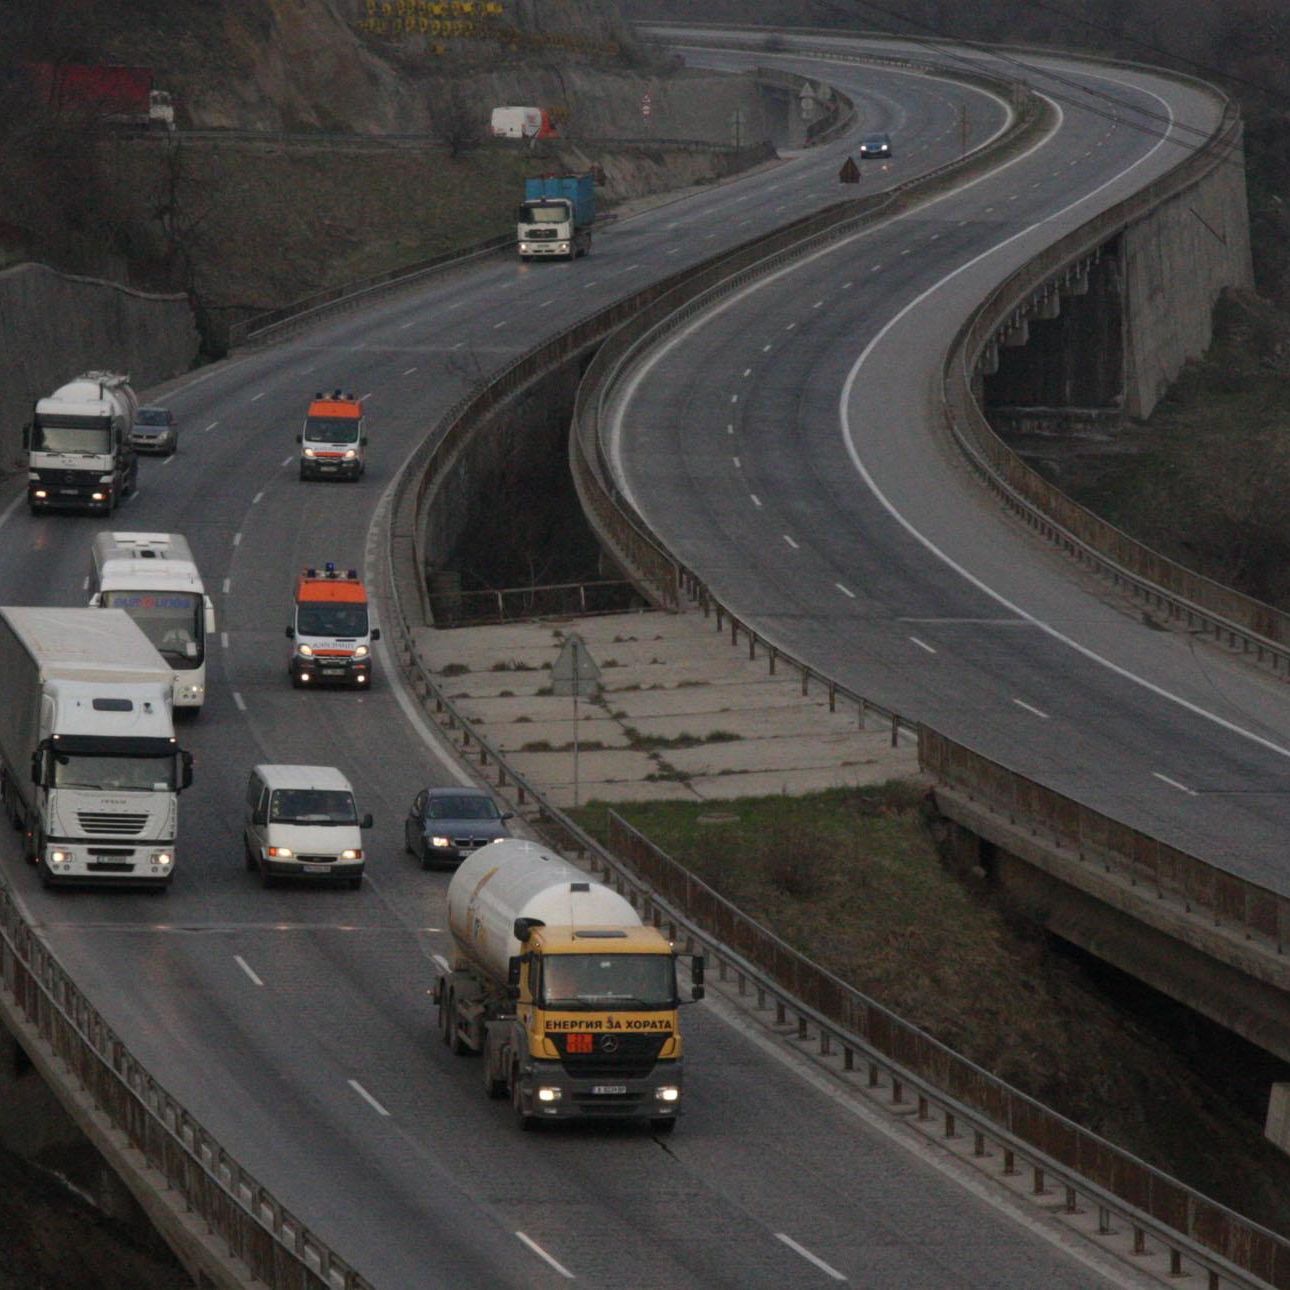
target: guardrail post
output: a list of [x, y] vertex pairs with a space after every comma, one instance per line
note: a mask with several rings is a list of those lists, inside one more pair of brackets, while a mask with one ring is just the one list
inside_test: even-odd
[[879, 1086], [879, 1069], [877, 1063], [871, 1060], [868, 1064], [868, 1071], [867, 1086], [871, 1088], [875, 1088]]
[[773, 677], [776, 673], [777, 650], [772, 646], [768, 652], [768, 674]]
[[830, 681], [828, 685], [828, 709], [830, 713], [836, 712], [836, 682]]
[[1015, 1153], [1013, 1149], [1005, 1146], [1003, 1158], [1003, 1174], [1007, 1176], [1011, 1176], [1015, 1175], [1019, 1172], [1015, 1165]]
[[1133, 1224], [1133, 1255], [1144, 1255], [1147, 1253], [1145, 1231], [1140, 1225]]
[[893, 714], [891, 718], [891, 745], [894, 749], [898, 744], [898, 720], [897, 716]]

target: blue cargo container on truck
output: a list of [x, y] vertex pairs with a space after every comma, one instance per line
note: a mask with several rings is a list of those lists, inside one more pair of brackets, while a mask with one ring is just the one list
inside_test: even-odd
[[520, 259], [527, 260], [537, 257], [571, 259], [589, 252], [591, 245], [591, 229], [595, 216], [595, 189], [592, 173], [575, 175], [551, 175], [526, 178], [524, 200], [517, 213], [517, 242]]

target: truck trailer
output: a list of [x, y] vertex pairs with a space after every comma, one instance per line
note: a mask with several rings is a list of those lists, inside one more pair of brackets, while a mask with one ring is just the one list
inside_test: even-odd
[[[509, 1097], [521, 1129], [544, 1119], [643, 1119], [659, 1132], [672, 1130], [682, 1106], [682, 1049], [675, 950], [658, 929], [644, 925], [626, 899], [540, 845], [519, 838], [495, 841], [469, 855], [455, 872], [448, 889], [449, 925], [455, 956], [434, 987], [441, 1036], [454, 1053], [482, 1053], [484, 1090], [493, 1098]], [[692, 957], [690, 998], [703, 997], [703, 959]]]
[[525, 178], [524, 200], [517, 212], [517, 244], [520, 258], [525, 261], [535, 257], [575, 259], [591, 250], [591, 230], [595, 217], [595, 194], [594, 177], [591, 173], [564, 175], [549, 175]]
[[36, 865], [45, 886], [81, 884], [168, 886], [174, 873], [178, 793], [191, 783], [191, 755], [178, 748], [171, 720], [171, 670], [123, 609], [3, 608], [0, 613], [0, 796], [6, 814], [23, 835], [25, 859]]
[[31, 424], [24, 430], [23, 445], [28, 453], [28, 502], [32, 514], [55, 508], [89, 509], [107, 515], [137, 486], [138, 460], [129, 440], [138, 401], [126, 375], [90, 370], [35, 403]]

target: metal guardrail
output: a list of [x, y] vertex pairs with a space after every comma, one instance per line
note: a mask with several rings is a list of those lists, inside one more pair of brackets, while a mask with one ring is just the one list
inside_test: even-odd
[[[509, 767], [505, 757], [442, 692], [417, 656], [413, 624], [426, 620], [420, 521], [423, 505], [474, 429], [533, 378], [592, 343], [592, 335], [624, 317], [642, 322], [605, 342], [592, 365], [616, 373], [641, 331], [654, 331], [653, 312], [677, 304], [668, 294], [702, 292], [710, 277], [729, 283], [744, 254], [765, 271], [777, 263], [768, 249], [788, 249], [773, 235], [607, 310], [525, 356], [502, 373], [498, 391], [482, 390], [454, 408], [416, 454], [395, 495], [388, 549], [400, 658], [425, 709], [448, 728], [463, 757], [470, 757], [543, 826], [557, 832], [634, 902], [647, 921], [668, 925], [669, 936], [705, 947], [722, 974], [734, 971], [741, 995], [751, 985], [761, 1007], [773, 998], [778, 1021], [795, 1018], [800, 1039], [817, 1038], [822, 1055], [838, 1050], [847, 1070], [863, 1057], [871, 1090], [886, 1086], [893, 1104], [915, 1095], [920, 1121], [938, 1113], [946, 1139], [971, 1131], [974, 1158], [996, 1157], [1003, 1173], [1016, 1174], [1019, 1161], [1031, 1171], [1034, 1195], [1048, 1194], [1048, 1180], [1060, 1180], [1068, 1212], [1075, 1212], [1081, 1198], [1098, 1209], [1100, 1234], [1110, 1234], [1112, 1219], [1131, 1226], [1135, 1252], [1144, 1252], [1149, 1237], [1168, 1249], [1171, 1274], [1181, 1275], [1188, 1260], [1204, 1270], [1209, 1286], [1267, 1284], [1290, 1288], [1290, 1243], [1179, 1183], [999, 1081], [815, 965], [735, 909], [618, 819], [611, 848], [602, 847], [552, 804], [539, 788]], [[673, 606], [683, 594], [716, 616], [717, 630], [730, 626], [732, 644], [743, 634], [752, 657], [760, 645], [772, 673], [779, 661], [800, 669], [804, 693], [812, 680], [827, 688], [831, 708], [839, 695], [891, 722], [893, 741], [912, 724], [784, 654], [729, 612], [601, 487], [602, 464], [577, 413], [570, 446], [585, 508], [614, 528], [613, 550], [628, 554], [640, 582]], [[579, 406], [599, 411], [603, 389], [583, 382]], [[793, 226], [799, 243], [826, 233], [806, 219]], [[982, 768], [1005, 778], [1010, 772], [979, 759]], [[943, 738], [939, 746], [948, 766], [952, 746]], [[1056, 815], [1063, 809], [1056, 794], [1049, 804]], [[920, 730], [920, 741], [942, 738]]]
[[230, 1255], [243, 1263], [254, 1279], [275, 1290], [373, 1290], [369, 1283], [268, 1192], [133, 1056], [22, 917], [7, 888], [0, 883], [0, 986], [16, 1009], [87, 1093], [109, 1122], [221, 1240]]

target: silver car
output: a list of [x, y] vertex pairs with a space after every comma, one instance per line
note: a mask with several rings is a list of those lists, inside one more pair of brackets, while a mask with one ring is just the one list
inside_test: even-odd
[[160, 453], [169, 456], [177, 452], [177, 440], [178, 430], [175, 416], [169, 409], [153, 406], [147, 406], [137, 409], [129, 437], [131, 445], [138, 451]]

